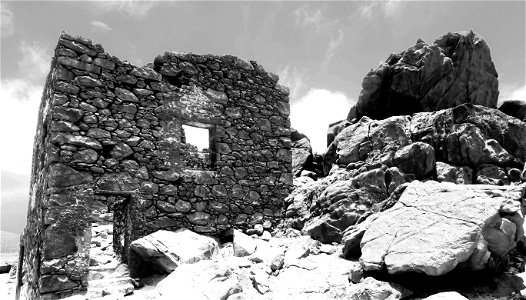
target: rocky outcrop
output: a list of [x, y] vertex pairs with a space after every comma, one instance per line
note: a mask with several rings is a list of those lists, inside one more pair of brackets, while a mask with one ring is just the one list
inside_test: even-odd
[[195, 264], [185, 265], [178, 268], [157, 285], [157, 290], [160, 296], [158, 299], [174, 299], [180, 297], [190, 300], [211, 299], [226, 299], [243, 291], [242, 287], [238, 281], [236, 276], [228, 265], [210, 261], [203, 261]]
[[324, 243], [339, 242], [345, 237], [344, 230], [353, 225], [367, 212], [372, 211], [391, 196], [398, 186], [415, 179], [466, 184], [481, 184], [504, 185], [520, 183], [526, 157], [526, 124], [493, 108], [466, 104], [434, 112], [423, 112], [408, 116], [394, 116], [379, 121], [364, 117], [354, 124], [343, 127], [329, 147], [324, 155], [324, 170], [328, 175], [315, 181], [295, 179], [297, 189], [284, 200], [287, 206], [285, 224], [305, 232]]
[[395, 205], [382, 213], [370, 223], [361, 240], [361, 254], [360, 261], [365, 271], [386, 269], [389, 273], [422, 272], [431, 275], [443, 275], [458, 267], [467, 270], [480, 270], [488, 267], [490, 260], [501, 260], [515, 247], [516, 242], [524, 238], [523, 219], [521, 209], [521, 200], [526, 190], [525, 186], [505, 187], [499, 188], [491, 186], [463, 185], [455, 185], [451, 183], [438, 183], [431, 181], [423, 183], [417, 181], [410, 184]]
[[525, 122], [526, 122], [526, 99], [522, 99], [524, 100], [504, 100], [500, 105], [498, 109], [504, 113], [508, 115], [516, 118]]
[[431, 46], [419, 39], [415, 45], [407, 50], [397, 54], [391, 54], [384, 63], [367, 74], [362, 83], [362, 88], [357, 105], [350, 110], [347, 120], [359, 120], [363, 115], [376, 119], [382, 119], [397, 115], [406, 115], [424, 111], [433, 111], [457, 106], [464, 103], [468, 103], [495, 108], [497, 104], [498, 90], [497, 72], [491, 59], [490, 50], [484, 39], [472, 31], [466, 32], [448, 33], [438, 38]]
[[292, 155], [292, 172], [295, 177], [301, 176], [300, 175], [303, 170], [313, 170], [313, 157], [312, 148], [309, 140], [307, 136], [301, 133], [294, 129], [291, 129]]
[[368, 277], [358, 284], [351, 286], [348, 299], [355, 300], [369, 299], [382, 300], [388, 300], [402, 299], [412, 294], [411, 291], [397, 284], [379, 281], [372, 277]]
[[[417, 178], [421, 178], [435, 168], [433, 160], [433, 155], [437, 161], [460, 167], [469, 167], [476, 172], [478, 167], [487, 164], [495, 165], [504, 168], [516, 168], [521, 169], [526, 159], [526, 124], [495, 109], [466, 104], [457, 107], [433, 112], [425, 112], [417, 113], [411, 116], [396, 116], [378, 121], [364, 117], [357, 122], [343, 129], [336, 137], [329, 147], [324, 155], [324, 170], [330, 170], [335, 164], [344, 167], [352, 163], [363, 161], [370, 163], [378, 161], [390, 167], [396, 166], [407, 174], [414, 174]], [[416, 147], [411, 154], [409, 150], [418, 145], [418, 149], [428, 149], [420, 151], [422, 155], [415, 155]], [[421, 162], [410, 162], [407, 158], [416, 159], [421, 156]], [[424, 170], [414, 169], [411, 164], [415, 167], [424, 166]]]
[[130, 246], [131, 251], [137, 254], [142, 261], [141, 264], [147, 263], [153, 269], [161, 273], [171, 273], [182, 264], [191, 264], [204, 259], [209, 259], [218, 253], [218, 242], [212, 238], [197, 234], [187, 229], [183, 228], [174, 232], [162, 230], [156, 232], [139, 239], [132, 242]]

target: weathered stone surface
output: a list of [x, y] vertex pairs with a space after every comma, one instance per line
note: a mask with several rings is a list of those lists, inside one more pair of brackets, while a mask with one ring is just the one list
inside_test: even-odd
[[180, 176], [179, 172], [175, 171], [154, 171], [152, 172], [152, 176], [154, 176], [156, 178], [168, 181], [177, 181], [180, 177]]
[[115, 93], [118, 99], [125, 102], [137, 102], [139, 101], [137, 97], [131, 92], [127, 90], [120, 88], [115, 88]]
[[332, 243], [334, 242], [339, 243], [342, 237], [341, 230], [332, 225], [327, 222], [329, 218], [326, 216], [324, 217], [315, 218], [306, 223], [304, 227], [304, 231], [310, 235], [314, 239], [318, 240], [323, 243]]
[[114, 147], [110, 153], [110, 156], [119, 160], [121, 160], [133, 154], [133, 149], [132, 151], [131, 147], [124, 143], [120, 142]]
[[504, 169], [494, 165], [486, 164], [487, 165], [482, 165], [478, 168], [476, 173], [477, 177], [476, 182], [482, 184], [487, 184], [500, 185], [509, 184], [509, 180]]
[[349, 285], [348, 277], [353, 263], [333, 255], [319, 254], [312, 253], [307, 256], [293, 261], [289, 264], [285, 263], [277, 276], [270, 276], [269, 288], [270, 292], [267, 294], [273, 299], [348, 299]]
[[89, 183], [93, 182], [93, 176], [89, 173], [76, 171], [76, 170], [68, 166], [61, 164], [54, 164], [49, 167], [48, 184], [49, 187], [65, 187], [82, 184]]
[[109, 173], [105, 174], [99, 178], [95, 185], [98, 189], [108, 191], [134, 191], [139, 189], [139, 185], [138, 180], [134, 178], [127, 172], [121, 172], [119, 173]]
[[292, 155], [292, 171], [295, 176], [299, 176], [303, 170], [313, 170], [313, 159], [312, 148], [310, 144], [308, 137], [294, 129], [291, 129]]
[[184, 299], [193, 300], [208, 299], [213, 300], [232, 299], [236, 299], [234, 296], [242, 292], [243, 289], [232, 270], [229, 266], [223, 263], [208, 261], [200, 261], [193, 264], [182, 265], [156, 285], [160, 296], [158, 299], [173, 299], [184, 295]]
[[53, 133], [51, 136], [51, 142], [56, 143], [60, 145], [66, 144], [70, 144], [76, 146], [91, 148], [98, 150], [102, 149], [102, 146], [100, 142], [93, 138], [88, 137], [69, 134], [60, 132], [58, 133]]
[[45, 275], [40, 278], [39, 285], [42, 293], [49, 293], [49, 292], [65, 290], [77, 287], [77, 283], [68, 278], [66, 275]]
[[[440, 147], [444, 142], [444, 134], [454, 133], [458, 128], [462, 128], [461, 124], [471, 124], [477, 127], [485, 140], [494, 139], [508, 153], [514, 157], [522, 160], [526, 160], [526, 138], [526, 124], [495, 109], [479, 106], [465, 104], [454, 108], [433, 112], [426, 112], [414, 114], [411, 119], [411, 132], [414, 139], [425, 142], [433, 146], [440, 161], [449, 162], [451, 155], [449, 150]], [[459, 153], [457, 146], [454, 153]]]
[[420, 142], [416, 142], [402, 148], [396, 152], [394, 158], [394, 162], [399, 169], [405, 173], [414, 174], [417, 178], [421, 178], [429, 174], [435, 167], [436, 162], [434, 149], [428, 144]]
[[423, 299], [424, 300], [467, 300], [469, 299], [465, 297], [460, 294], [461, 293], [450, 291], [452, 292], [442, 292], [435, 294], [432, 295]]
[[472, 184], [473, 172], [471, 168], [465, 166], [463, 167], [457, 167], [441, 162], [436, 162], [437, 181], [442, 182], [451, 182], [457, 184]]
[[399, 285], [393, 283], [378, 281], [372, 277], [368, 277], [356, 285], [351, 285], [349, 292], [349, 299], [356, 300], [368, 299], [373, 300], [381, 300], [390, 299], [388, 300], [401, 299], [410, 295], [413, 293], [411, 291]]
[[68, 121], [75, 122], [79, 121], [82, 117], [84, 113], [83, 111], [78, 109], [72, 108], [56, 107], [53, 113], [53, 117], [56, 119]]
[[198, 225], [208, 225], [210, 219], [210, 215], [207, 213], [202, 212], [198, 211], [199, 212], [196, 212], [187, 216], [188, 219], [190, 223]]
[[521, 99], [523, 100], [504, 100], [499, 107], [499, 110], [508, 115], [516, 118], [525, 122], [526, 122], [526, 99]]
[[58, 228], [53, 226], [47, 228], [45, 232], [46, 241], [44, 245], [43, 253], [44, 259], [49, 260], [65, 257], [65, 256], [74, 254], [78, 249], [75, 238], [69, 231], [63, 228]]
[[485, 268], [490, 254], [501, 257], [515, 246], [515, 242], [522, 237], [515, 234], [516, 223], [522, 227], [522, 216], [505, 219], [499, 215], [501, 207], [515, 203], [519, 206], [519, 201], [526, 191], [523, 186], [495, 188], [491, 186], [459, 185], [429, 181], [424, 183], [416, 181], [408, 186], [396, 204], [371, 221], [361, 240], [362, 255], [360, 261], [365, 270], [379, 270], [385, 267], [389, 273], [416, 272], [423, 272], [430, 275], [444, 275], [460, 264], [468, 270], [477, 270]]
[[79, 77], [74, 78], [78, 85], [82, 86], [91, 87], [99, 87], [103, 85], [100, 81], [96, 79], [89, 76], [77, 76]]
[[192, 264], [205, 259], [209, 259], [215, 256], [218, 251], [218, 242], [212, 238], [197, 234], [187, 229], [181, 229], [174, 232], [162, 230], [156, 232], [134, 241], [130, 244], [130, 249], [134, 251], [144, 262], [149, 264], [157, 270], [166, 273], [170, 273], [183, 264]]
[[448, 160], [454, 164], [476, 166], [482, 164], [495, 164], [504, 165], [509, 164], [513, 161], [513, 157], [504, 149], [500, 145], [495, 139], [485, 139], [480, 129], [472, 124], [462, 124], [458, 126], [454, 126], [455, 131], [447, 137], [447, 146]]
[[246, 256], [250, 255], [256, 251], [257, 244], [256, 244], [255, 240], [238, 230], [234, 230], [233, 235], [234, 255], [239, 257]]
[[88, 163], [92, 163], [96, 162], [98, 157], [98, 153], [94, 150], [90, 149], [86, 149], [78, 152], [74, 154], [72, 158], [72, 162]]
[[93, 138], [98, 139], [110, 139], [111, 137], [111, 133], [103, 129], [97, 128], [90, 128], [87, 133], [86, 135]]
[[491, 59], [489, 48], [484, 40], [474, 32], [449, 33], [439, 38], [430, 46], [421, 40], [417, 41], [416, 45], [398, 54], [391, 54], [388, 59], [377, 68], [368, 73], [362, 83], [362, 90], [355, 108], [351, 109], [347, 119], [359, 118], [363, 116], [380, 119], [395, 115], [406, 115], [422, 111], [431, 111], [454, 107], [460, 104], [469, 103], [495, 108], [497, 104], [498, 88], [497, 73]]
[[135, 76], [150, 80], [157, 81], [161, 81], [162, 77], [163, 76], [152, 69], [148, 67], [142, 67], [140, 68], [134, 68], [134, 69], [130, 71], [130, 74]]
[[379, 121], [372, 120], [366, 117], [363, 118], [357, 123], [347, 127], [340, 132], [335, 139], [332, 144], [335, 148], [335, 156], [332, 160], [337, 164], [341, 166], [345, 166], [351, 163], [360, 161], [375, 162], [389, 159], [389, 154], [393, 155], [399, 148], [407, 145], [411, 143], [409, 128], [410, 122], [409, 118], [401, 117], [393, 117]]

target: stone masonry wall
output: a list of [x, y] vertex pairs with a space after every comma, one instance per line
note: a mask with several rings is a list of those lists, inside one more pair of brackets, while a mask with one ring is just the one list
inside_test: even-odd
[[[23, 240], [24, 252], [21, 297], [30, 299], [62, 297], [86, 289], [91, 235], [91, 223], [106, 217], [114, 218], [116, 249], [124, 258], [130, 241], [160, 229], [174, 230], [183, 226], [204, 234], [219, 235], [233, 226], [249, 232], [258, 223], [271, 230], [283, 215], [282, 203], [292, 187], [290, 131], [288, 89], [277, 84], [278, 78], [253, 61], [247, 61], [231, 56], [198, 55], [183, 53], [166, 53], [155, 58], [154, 63], [139, 68], [106, 53], [101, 46], [83, 38], [61, 33], [43, 96], [35, 142], [28, 222]], [[186, 144], [182, 124], [209, 130], [210, 150], [198, 152], [192, 145]]]

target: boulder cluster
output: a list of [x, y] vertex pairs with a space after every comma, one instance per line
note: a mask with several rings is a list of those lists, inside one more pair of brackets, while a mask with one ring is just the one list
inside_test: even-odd
[[[524, 260], [519, 252], [524, 252], [523, 203], [526, 191], [526, 125], [521, 101], [505, 101], [497, 110], [498, 83], [497, 76], [486, 41], [473, 32], [447, 33], [430, 46], [419, 39], [415, 46], [399, 54], [394, 54], [364, 78], [363, 89], [357, 104], [351, 110], [347, 119], [331, 124], [327, 134], [328, 147], [318, 164], [299, 167], [294, 179], [295, 190], [286, 198], [286, 212], [282, 230], [292, 227], [325, 244], [341, 244], [341, 257], [359, 261], [362, 271], [378, 278], [386, 276], [395, 281], [413, 274], [425, 274], [432, 277], [445, 277], [464, 272], [483, 271], [499, 272], [510, 267], [509, 260]], [[306, 162], [308, 145], [300, 143], [293, 146], [294, 159]], [[513, 273], [525, 269], [522, 263]]]

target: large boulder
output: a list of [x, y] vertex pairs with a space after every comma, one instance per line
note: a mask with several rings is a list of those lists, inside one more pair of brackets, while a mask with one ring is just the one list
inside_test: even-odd
[[[403, 116], [399, 116], [377, 121], [364, 117], [358, 122], [343, 129], [336, 137], [331, 145], [335, 150], [331, 153], [325, 153], [327, 163], [334, 162], [339, 165], [344, 167], [353, 162], [363, 161], [372, 163], [380, 161], [388, 165], [392, 165], [392, 161], [394, 154], [398, 149], [411, 143], [410, 128], [410, 118]], [[330, 159], [330, 155], [335, 157]]]
[[511, 249], [515, 247], [517, 241], [523, 238], [524, 233], [522, 229], [523, 221], [520, 202], [526, 190], [526, 186], [514, 186], [500, 187], [480, 185], [457, 185], [450, 183], [440, 183], [432, 181], [424, 182], [415, 181], [408, 186], [396, 204], [391, 208], [379, 214], [368, 223], [361, 240], [361, 254], [360, 261], [365, 271], [388, 269], [388, 273], [421, 272], [431, 275], [443, 275], [458, 267], [467, 270], [478, 270], [486, 268], [490, 259], [495, 260], [503, 259]]
[[189, 300], [214, 299], [220, 300], [227, 299], [232, 295], [242, 293], [243, 289], [231, 267], [226, 264], [208, 260], [209, 261], [201, 261], [195, 264], [183, 265], [178, 268], [168, 276], [157, 284], [157, 290], [160, 296], [156, 299], [185, 299]]
[[360, 300], [364, 299], [373, 300], [390, 300], [401, 299], [405, 297], [409, 296], [413, 293], [411, 291], [397, 284], [393, 283], [385, 282], [377, 280], [372, 277], [367, 277], [359, 283], [351, 286], [349, 290], [349, 299], [354, 300]]
[[442, 182], [451, 182], [457, 184], [472, 184], [473, 170], [467, 166], [459, 167], [451, 165], [441, 162], [437, 162], [436, 165], [437, 177], [437, 181]]
[[213, 238], [198, 234], [184, 228], [174, 232], [170, 231], [160, 230], [151, 234], [136, 240], [130, 244], [130, 249], [145, 263], [151, 268], [161, 273], [171, 273], [182, 264], [191, 264], [196, 262], [214, 257], [219, 251], [218, 242]]
[[234, 230], [233, 233], [233, 247], [234, 255], [240, 257], [246, 256], [250, 255], [254, 253], [257, 247], [257, 245], [256, 241], [249, 236], [245, 234], [238, 230]]
[[356, 106], [351, 109], [347, 119], [351, 121], [366, 116], [377, 119], [382, 119], [395, 115], [406, 115], [424, 111], [433, 111], [453, 107], [465, 103], [470, 103], [495, 108], [497, 104], [498, 92], [497, 72], [491, 59], [490, 50], [483, 38], [471, 31], [467, 32], [448, 33], [437, 39], [431, 46], [419, 39], [415, 45], [407, 50], [397, 54], [392, 54], [377, 68], [369, 72], [363, 80], [361, 92]]
[[427, 144], [422, 142], [416, 142], [402, 148], [395, 153], [394, 161], [397, 167], [402, 171], [410, 174], [414, 174], [416, 178], [421, 178], [427, 175], [435, 169], [435, 165], [436, 161], [435, 155], [434, 148]]
[[524, 100], [507, 100], [503, 101], [499, 107], [499, 110], [508, 115], [516, 118], [525, 122], [526, 122], [526, 99], [522, 99]]
[[299, 176], [303, 170], [313, 170], [313, 157], [312, 148], [308, 137], [294, 129], [291, 129], [292, 155], [292, 170], [295, 177]]

